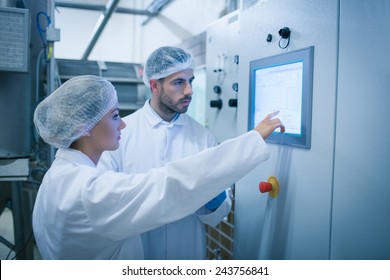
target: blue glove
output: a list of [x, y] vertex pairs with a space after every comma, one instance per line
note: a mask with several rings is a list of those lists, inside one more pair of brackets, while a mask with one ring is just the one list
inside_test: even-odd
[[205, 205], [206, 208], [211, 211], [215, 211], [223, 202], [226, 198], [226, 192], [224, 191], [210, 201]]

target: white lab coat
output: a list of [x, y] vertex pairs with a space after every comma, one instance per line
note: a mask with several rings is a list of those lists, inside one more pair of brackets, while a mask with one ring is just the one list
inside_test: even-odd
[[[123, 119], [126, 124], [126, 128], [122, 130], [122, 138], [118, 150], [104, 153], [98, 165], [107, 169], [128, 173], [145, 173], [153, 168], [164, 166], [168, 163], [194, 154], [217, 144], [215, 137], [204, 127], [185, 114], [180, 114], [175, 120], [170, 123], [164, 121], [153, 111], [148, 100], [141, 109]], [[229, 196], [216, 211], [212, 212], [203, 207], [197, 211], [178, 221], [164, 225], [151, 231], [142, 234], [145, 259], [194, 259], [205, 259], [206, 252], [205, 229], [204, 224], [215, 226], [228, 214], [231, 208], [231, 200]]]
[[111, 171], [103, 172], [96, 168], [90, 159], [81, 152], [70, 149], [59, 149], [51, 167], [45, 175], [37, 195], [33, 213], [33, 229], [39, 251], [44, 259], [143, 259], [143, 249], [139, 233], [141, 233], [185, 217], [224, 190], [225, 186], [233, 183], [269, 157], [268, 148], [258, 132], [251, 131], [235, 139], [176, 162], [168, 163], [165, 167], [150, 170], [147, 174], [128, 175]]

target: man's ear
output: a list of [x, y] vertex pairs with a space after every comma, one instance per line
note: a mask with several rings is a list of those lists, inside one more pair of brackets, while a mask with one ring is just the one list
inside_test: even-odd
[[160, 84], [158, 80], [153, 79], [149, 81], [150, 85], [150, 88], [152, 92], [158, 92], [159, 90], [159, 88]]

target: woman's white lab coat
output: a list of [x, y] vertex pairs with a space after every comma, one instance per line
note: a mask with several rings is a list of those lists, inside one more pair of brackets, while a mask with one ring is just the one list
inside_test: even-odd
[[[217, 145], [216, 139], [210, 131], [186, 114], [179, 114], [170, 122], [164, 121], [152, 108], [147, 100], [142, 108], [136, 112], [123, 118], [126, 128], [121, 131], [121, 138], [120, 145], [117, 150], [103, 153], [98, 165], [101, 169], [129, 173], [145, 173], [154, 168], [165, 166], [168, 162], [172, 162]], [[231, 208], [231, 201], [228, 196], [214, 212], [208, 210], [204, 207], [179, 220], [166, 224], [147, 232], [142, 233], [141, 237], [143, 242], [144, 256], [147, 260], [153, 259], [160, 260], [168, 259], [181, 260], [189, 259], [194, 260], [206, 258], [206, 237], [205, 224], [216, 226], [223, 218], [227, 216]]]
[[233, 183], [269, 157], [267, 146], [257, 131], [251, 131], [235, 139], [230, 140], [193, 156], [169, 163], [165, 167], [153, 169], [146, 174], [130, 175], [110, 171], [104, 172], [98, 170], [89, 158], [79, 151], [68, 149], [59, 149], [54, 162], [44, 178], [39, 190], [33, 212], [33, 229], [37, 245], [43, 259], [143, 259], [143, 252], [140, 233], [180, 219], [192, 213], [218, 194], [228, 185]]

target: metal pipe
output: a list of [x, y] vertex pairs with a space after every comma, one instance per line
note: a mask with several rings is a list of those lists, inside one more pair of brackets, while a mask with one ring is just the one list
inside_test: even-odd
[[152, 3], [145, 9], [151, 13], [148, 17], [141, 25], [144, 26], [150, 22], [154, 17], [158, 16], [163, 9], [169, 4], [173, 1], [171, 0], [153, 0]]
[[[46, 57], [48, 65], [47, 66], [47, 96], [51, 94], [55, 89], [55, 67], [54, 46], [54, 42], [51, 42], [47, 41], [48, 57]], [[54, 28], [55, 24], [55, 0], [48, 0], [47, 5], [47, 13], [48, 15], [51, 19], [51, 23]], [[50, 162], [49, 164], [54, 161], [55, 154], [55, 150], [53, 146], [50, 145], [48, 149], [48, 153], [47, 155]]]
[[[70, 3], [58, 1], [56, 1], [56, 7], [70, 8], [79, 9], [91, 10], [104, 12], [106, 10], [106, 6], [102, 5], [87, 4], [77, 3]], [[114, 13], [122, 13], [135, 15], [150, 16], [153, 14], [146, 10], [131, 9], [129, 8], [117, 7], [117, 8]]]
[[90, 54], [106, 25], [111, 16], [115, 10], [120, 0], [111, 0], [108, 4], [107, 2], [106, 8], [104, 12], [99, 19], [94, 31], [92, 35], [92, 37], [88, 46], [82, 57], [83, 60], [89, 59], [88, 58]]

